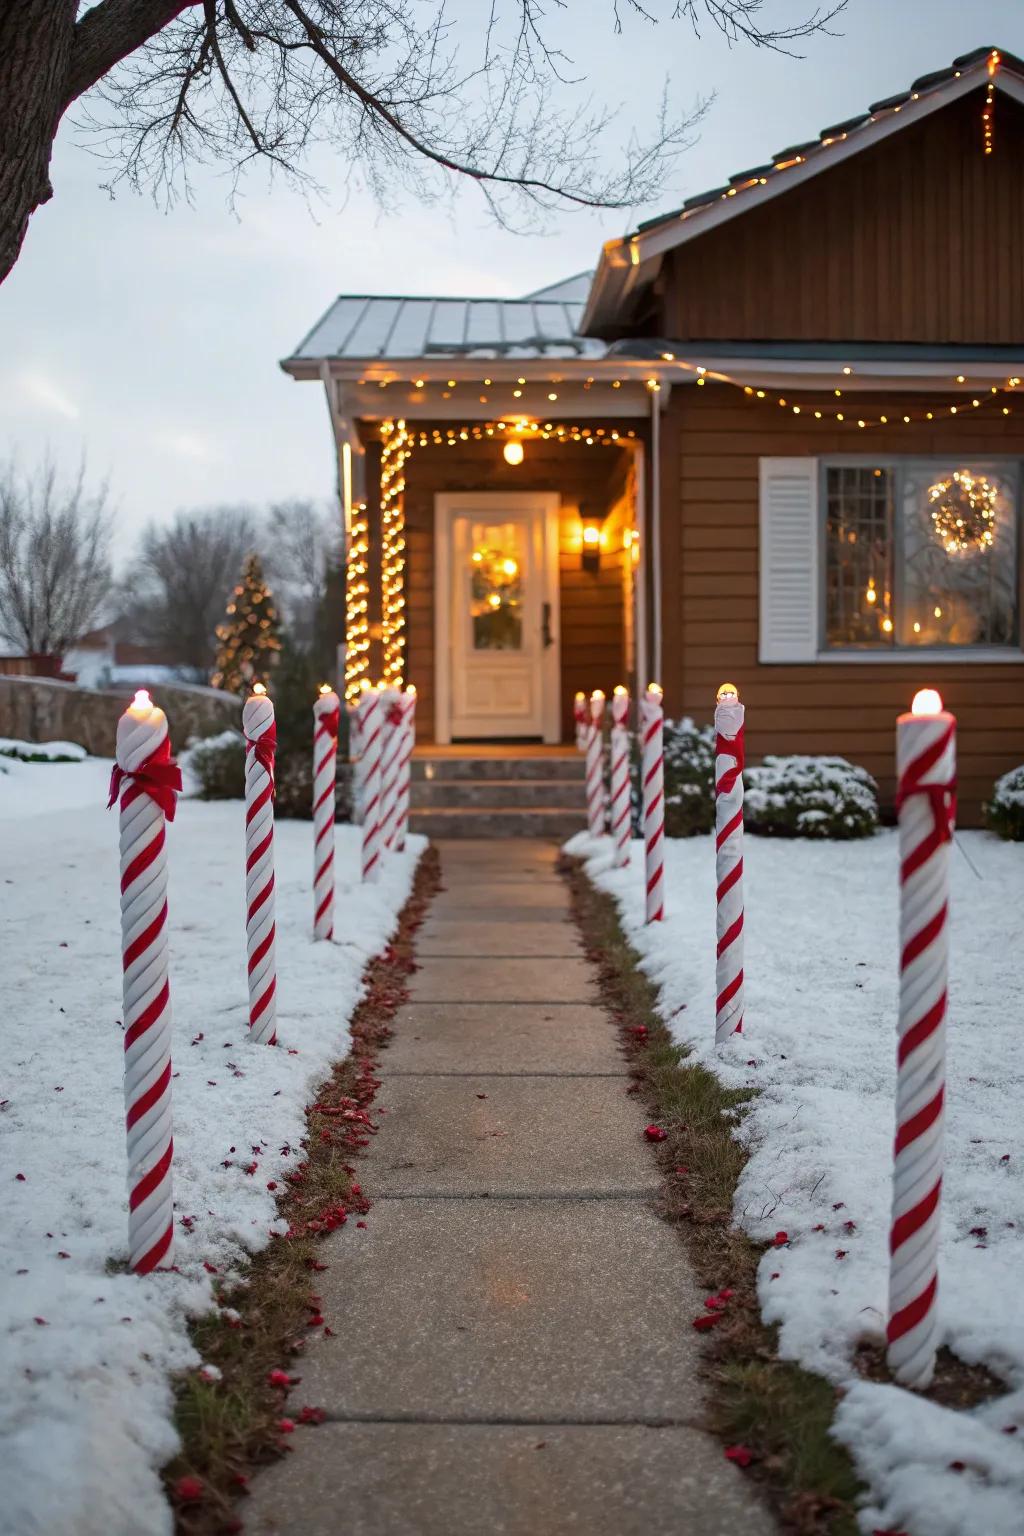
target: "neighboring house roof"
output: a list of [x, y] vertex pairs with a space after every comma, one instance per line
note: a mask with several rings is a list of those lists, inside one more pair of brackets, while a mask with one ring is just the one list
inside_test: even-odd
[[286, 363], [341, 359], [365, 361], [470, 357], [499, 359], [603, 357], [604, 343], [580, 336], [578, 326], [589, 284], [589, 274], [581, 274], [521, 299], [340, 295]]
[[580, 327], [587, 334], [606, 333], [629, 326], [630, 301], [651, 286], [666, 252], [794, 187], [954, 101], [991, 78], [994, 87], [1024, 103], [1024, 60], [988, 45], [961, 56], [948, 67], [921, 76], [904, 91], [875, 102], [858, 115], [823, 128], [817, 137], [782, 149], [766, 163], [736, 172], [723, 184], [691, 196], [679, 208], [641, 223], [633, 234], [605, 243]]

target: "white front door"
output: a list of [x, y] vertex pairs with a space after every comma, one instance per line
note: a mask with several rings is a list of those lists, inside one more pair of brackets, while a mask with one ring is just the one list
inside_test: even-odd
[[457, 739], [510, 738], [559, 739], [558, 700], [558, 496], [551, 493], [460, 493], [437, 496], [437, 738], [441, 743]]

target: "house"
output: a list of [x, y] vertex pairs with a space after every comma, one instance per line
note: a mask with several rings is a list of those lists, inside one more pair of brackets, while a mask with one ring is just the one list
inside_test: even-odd
[[661, 680], [669, 713], [709, 720], [719, 682], [733, 680], [747, 705], [747, 753], [838, 753], [866, 766], [892, 803], [894, 720], [922, 684], [938, 687], [959, 718], [961, 820], [976, 824], [996, 776], [1024, 760], [1024, 652], [1022, 648], [1021, 474], [1024, 441], [1024, 62], [986, 47], [768, 159], [603, 248], [595, 270], [518, 300], [340, 296], [283, 366], [294, 378], [323, 385], [335, 433], [349, 542], [347, 692], [379, 675], [416, 684], [422, 742], [571, 741], [574, 692]]

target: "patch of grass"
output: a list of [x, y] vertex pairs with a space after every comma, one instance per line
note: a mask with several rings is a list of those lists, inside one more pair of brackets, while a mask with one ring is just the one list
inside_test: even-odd
[[370, 1110], [380, 1082], [375, 1075], [378, 1054], [388, 1043], [393, 1015], [406, 1000], [416, 932], [440, 882], [438, 856], [429, 849], [418, 869], [412, 895], [400, 917], [396, 936], [386, 952], [367, 967], [365, 995], [353, 1019], [351, 1052], [318, 1087], [308, 1107], [306, 1133], [293, 1149], [295, 1165], [282, 1181], [277, 1210], [290, 1224], [287, 1236], [276, 1239], [217, 1289], [218, 1309], [193, 1321], [190, 1332], [197, 1352], [220, 1376], [208, 1380], [200, 1370], [182, 1375], [175, 1383], [175, 1421], [183, 1448], [163, 1472], [180, 1536], [220, 1536], [243, 1529], [234, 1507], [252, 1469], [280, 1455], [285, 1443], [282, 1421], [301, 1422], [302, 1406], [288, 1402], [288, 1391], [271, 1383], [270, 1372], [286, 1370], [301, 1356], [310, 1332], [330, 1325], [320, 1314], [316, 1282], [322, 1238], [370, 1209], [358, 1182], [355, 1161], [376, 1130]]
[[656, 989], [639, 968], [636, 956], [622, 933], [613, 900], [593, 887], [578, 865], [567, 866], [574, 912], [590, 958], [599, 968], [602, 994], [619, 1025], [636, 1092], [667, 1137], [654, 1145], [664, 1176], [661, 1213], [677, 1225], [698, 1280], [712, 1296], [728, 1288], [732, 1293], [710, 1332], [705, 1367], [709, 1390], [708, 1424], [726, 1444], [744, 1444], [754, 1455], [749, 1472], [757, 1477], [784, 1530], [806, 1536], [856, 1536], [856, 1507], [862, 1490], [847, 1452], [830, 1434], [838, 1393], [827, 1381], [777, 1357], [777, 1330], [762, 1323], [756, 1289], [757, 1268], [764, 1251], [732, 1223], [733, 1197], [747, 1155], [732, 1133], [753, 1092], [726, 1088], [701, 1064], [689, 1061], [656, 1012]]

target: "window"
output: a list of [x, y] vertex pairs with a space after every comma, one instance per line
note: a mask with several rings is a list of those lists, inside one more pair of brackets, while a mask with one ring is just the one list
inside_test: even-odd
[[826, 649], [911, 650], [915, 647], [1006, 647], [1018, 644], [1019, 543], [1018, 522], [1019, 468], [1017, 464], [963, 461], [951, 458], [873, 463], [864, 460], [827, 463], [823, 466], [824, 528], [824, 635]]

